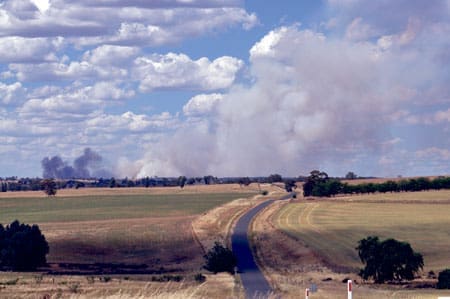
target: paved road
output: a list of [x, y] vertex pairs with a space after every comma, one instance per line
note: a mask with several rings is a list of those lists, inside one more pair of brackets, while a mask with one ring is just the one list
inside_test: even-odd
[[260, 211], [267, 206], [271, 204], [274, 200], [269, 200], [255, 207], [241, 217], [236, 224], [232, 237], [232, 250], [237, 257], [238, 261], [238, 271], [240, 275], [246, 295], [246, 298], [251, 299], [264, 297], [272, 291], [270, 286], [255, 262], [251, 250], [247, 234], [250, 223], [253, 217]]

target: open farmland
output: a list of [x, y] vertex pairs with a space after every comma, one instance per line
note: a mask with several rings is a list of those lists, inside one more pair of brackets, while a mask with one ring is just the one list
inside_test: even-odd
[[392, 238], [409, 242], [413, 248], [423, 254], [425, 262], [425, 270], [441, 270], [446, 267], [450, 266], [450, 256], [447, 249], [450, 248], [450, 191], [430, 192], [405, 193], [348, 197], [337, 200], [322, 200], [290, 204], [283, 207], [274, 217], [274, 222], [278, 228], [307, 244], [316, 250], [333, 266], [355, 268], [362, 267], [356, 251], [357, 241], [370, 235], [378, 235], [381, 239]]
[[165, 194], [138, 194], [66, 196], [51, 198], [0, 198], [0, 223], [7, 224], [16, 219], [24, 223], [39, 224], [50, 245], [49, 263], [120, 263], [147, 264], [151, 269], [163, 267], [180, 268], [183, 261], [195, 261], [198, 268], [202, 254], [192, 236], [191, 229], [191, 221], [199, 214], [237, 198], [249, 196], [254, 193], [230, 193]]
[[[365, 298], [434, 298], [449, 294], [445, 291], [432, 289], [406, 289], [402, 286], [377, 286], [362, 284], [360, 279], [356, 274], [362, 266], [355, 249], [359, 240], [369, 235], [378, 235], [381, 239], [392, 238], [409, 242], [414, 249], [423, 254], [425, 266], [420, 279], [415, 284], [425, 284], [434, 283], [427, 278], [428, 271], [432, 270], [436, 273], [450, 266], [450, 257], [448, 249], [450, 245], [450, 191], [382, 194], [342, 197], [332, 199], [298, 200], [290, 202], [278, 203], [260, 215], [253, 228], [260, 234], [254, 241], [259, 249], [259, 258], [266, 267], [266, 272], [274, 284], [284, 293], [286, 298], [292, 298], [313, 282], [317, 284], [320, 290], [313, 298], [337, 298], [337, 294], [346, 290], [340, 280], [349, 277], [359, 282], [354, 291]], [[270, 219], [268, 223], [263, 219]], [[278, 250], [271, 250], [275, 246]]]
[[[217, 298], [224, 294], [233, 297], [238, 297], [239, 292], [233, 277], [229, 275], [208, 275], [207, 282], [200, 285], [194, 281], [194, 275], [200, 272], [204, 261], [202, 248], [192, 234], [192, 221], [210, 210], [239, 198], [247, 198], [257, 194], [259, 187], [255, 186], [240, 187], [239, 185], [213, 185], [209, 186], [188, 186], [188, 188], [140, 188], [59, 190], [57, 196], [52, 198], [42, 197], [43, 191], [30, 196], [30, 192], [3, 193], [0, 199], [0, 223], [7, 224], [16, 218], [25, 223], [38, 224], [49, 242], [50, 252], [47, 258], [50, 266], [43, 273], [49, 272], [54, 274], [24, 273], [0, 273], [0, 297], [33, 298], [49, 294], [54, 298], [127, 298], [131, 297], [154, 298], [175, 298], [179, 297], [200, 298]], [[172, 279], [181, 278], [184, 282], [158, 282], [159, 279]], [[105, 277], [110, 281], [105, 283]]]

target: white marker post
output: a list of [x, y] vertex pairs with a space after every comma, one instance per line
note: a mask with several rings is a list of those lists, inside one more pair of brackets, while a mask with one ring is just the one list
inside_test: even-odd
[[310, 292], [309, 288], [306, 288], [305, 291], [305, 299], [309, 299], [309, 292]]
[[348, 298], [348, 299], [352, 299], [352, 280], [348, 280], [347, 282]]

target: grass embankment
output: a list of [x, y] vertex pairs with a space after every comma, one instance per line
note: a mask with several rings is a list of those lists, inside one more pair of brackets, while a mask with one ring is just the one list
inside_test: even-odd
[[426, 278], [428, 271], [433, 270], [436, 274], [440, 270], [450, 266], [450, 258], [448, 251], [450, 244], [449, 232], [450, 222], [450, 191], [383, 194], [342, 197], [333, 199], [299, 200], [288, 203], [279, 203], [259, 216], [255, 226], [260, 236], [256, 241], [260, 257], [265, 264], [272, 280], [286, 298], [294, 298], [312, 283], [318, 284], [319, 292], [314, 294], [314, 298], [340, 298], [345, 296], [345, 285], [341, 283], [342, 278], [349, 277], [359, 282], [355, 287], [355, 297], [368, 298], [434, 298], [449, 294], [445, 291], [432, 289], [410, 289], [415, 285], [403, 286], [362, 284], [361, 279], [356, 274], [358, 268], [362, 267], [356, 252], [357, 241], [369, 235], [377, 235], [383, 238], [392, 238], [409, 242], [415, 250], [424, 254], [425, 267], [422, 273], [423, 280], [418, 280], [415, 284], [429, 284], [433, 282]]

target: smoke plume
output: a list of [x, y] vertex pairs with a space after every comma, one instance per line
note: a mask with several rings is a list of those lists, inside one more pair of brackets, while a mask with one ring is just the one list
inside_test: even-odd
[[100, 154], [97, 153], [89, 148], [85, 148], [83, 154], [75, 159], [72, 166], [62, 160], [61, 156], [46, 157], [42, 159], [41, 163], [43, 170], [43, 178], [53, 178], [64, 179], [81, 178], [104, 177], [112, 177], [111, 172], [104, 168], [103, 163], [103, 159]]
[[[443, 78], [449, 79], [448, 71], [442, 67], [442, 59], [448, 63], [449, 58], [436, 49], [445, 49], [444, 35], [450, 27], [416, 27], [414, 20], [406, 24], [403, 31], [379, 37], [376, 41], [371, 35], [369, 40], [337, 39], [315, 31], [301, 30], [297, 26], [283, 27], [270, 32], [250, 50], [250, 71], [251, 82], [245, 85], [236, 85], [218, 101], [213, 102], [214, 109], [208, 108], [200, 111], [210, 111], [209, 115], [197, 116], [185, 115], [188, 119], [178, 131], [149, 150], [138, 176], [155, 175], [190, 175], [212, 174], [220, 176], [261, 175], [276, 172], [291, 175], [307, 174], [311, 169], [319, 168], [342, 175], [350, 169], [364, 169], [366, 174], [377, 173], [378, 160], [384, 149], [394, 137], [391, 133], [396, 114], [402, 109], [420, 107], [421, 102], [435, 98], [445, 98], [445, 86]], [[433, 35], [433, 48], [424, 47]]]

